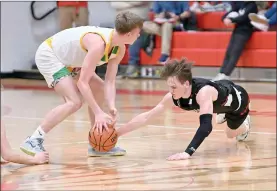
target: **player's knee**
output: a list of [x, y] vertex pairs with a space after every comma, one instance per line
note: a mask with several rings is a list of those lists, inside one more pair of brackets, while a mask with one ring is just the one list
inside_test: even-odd
[[236, 130], [233, 130], [227, 127], [226, 132], [226, 134], [227, 138], [231, 139], [235, 137], [236, 136], [235, 131]]
[[76, 111], [80, 109], [82, 106], [82, 100], [80, 99], [74, 99], [76, 100], [72, 100], [67, 103], [69, 104], [72, 111]]
[[228, 132], [226, 134], [227, 138], [231, 139], [235, 137], [236, 136], [232, 133]]

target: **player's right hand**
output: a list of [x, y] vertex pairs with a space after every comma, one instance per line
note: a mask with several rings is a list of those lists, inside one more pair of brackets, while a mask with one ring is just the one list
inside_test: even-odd
[[112, 118], [111, 116], [103, 112], [102, 113], [95, 115], [95, 123], [93, 127], [93, 132], [96, 128], [98, 132], [101, 135], [103, 131], [104, 128], [107, 132], [109, 132], [108, 125], [108, 124], [112, 124], [113, 119]]
[[223, 21], [226, 26], [230, 26], [232, 23], [232, 22], [229, 18], [225, 18]]
[[49, 153], [45, 152], [39, 152], [38, 154], [37, 152], [33, 159], [34, 160], [34, 164], [44, 164], [49, 162]]

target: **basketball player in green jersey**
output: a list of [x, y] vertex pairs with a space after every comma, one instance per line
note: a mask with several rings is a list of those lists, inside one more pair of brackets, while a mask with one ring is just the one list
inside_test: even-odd
[[[45, 117], [35, 132], [29, 137], [25, 141], [21, 146], [21, 150], [27, 154], [34, 155], [39, 152], [44, 152], [45, 150], [43, 146], [44, 136], [52, 129], [70, 115], [79, 110], [82, 105], [82, 99], [87, 102], [91, 124], [102, 134], [102, 127], [107, 128], [107, 124], [112, 122], [116, 118], [117, 112], [115, 105], [115, 96], [116, 94], [115, 83], [118, 65], [124, 56], [126, 44], [132, 44], [139, 36], [144, 21], [138, 16], [130, 12], [122, 12], [117, 15], [115, 21], [115, 29], [90, 26], [77, 27], [64, 30], [54, 35], [41, 44], [36, 53], [35, 59], [38, 69], [44, 77], [49, 87], [54, 89], [58, 95], [64, 99], [64, 103], [51, 110]], [[95, 68], [107, 62], [107, 69], [104, 82], [95, 72]], [[104, 153], [104, 155], [125, 155], [125, 150], [116, 147], [108, 153]], [[103, 111], [101, 107], [105, 98], [110, 112], [109, 115]], [[101, 154], [89, 147], [88, 156], [101, 156]], [[75, 84], [72, 76], [79, 72], [79, 78]], [[76, 70], [76, 67], [81, 67], [80, 71]]]
[[162, 75], [166, 80], [170, 90], [154, 108], [135, 117], [129, 122], [117, 130], [119, 137], [127, 133], [145, 125], [154, 117], [159, 116], [168, 108], [172, 108], [174, 105], [184, 110], [200, 112], [199, 120], [200, 124], [195, 135], [190, 143], [184, 151], [168, 157], [168, 160], [182, 160], [190, 158], [204, 140], [212, 131], [212, 114], [217, 112], [217, 123], [221, 124], [226, 121], [227, 125], [225, 129], [228, 138], [232, 138], [236, 137], [237, 141], [241, 141], [245, 140], [249, 133], [250, 129], [249, 102], [250, 102], [248, 94], [244, 88], [227, 80], [222, 80], [213, 82], [207, 79], [201, 78], [192, 78], [191, 65], [187, 60], [184, 59], [180, 61], [176, 60], [172, 60], [165, 65]]

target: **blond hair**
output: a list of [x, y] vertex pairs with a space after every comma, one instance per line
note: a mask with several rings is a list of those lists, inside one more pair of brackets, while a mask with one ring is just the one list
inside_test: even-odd
[[132, 31], [133, 29], [137, 28], [142, 29], [143, 23], [144, 22], [142, 18], [135, 14], [127, 11], [128, 12], [122, 12], [118, 14], [117, 15], [115, 21], [115, 28], [117, 32], [121, 34], [125, 34]]

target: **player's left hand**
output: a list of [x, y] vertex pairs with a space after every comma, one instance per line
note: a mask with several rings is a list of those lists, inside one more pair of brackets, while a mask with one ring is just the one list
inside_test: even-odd
[[38, 154], [37, 152], [32, 160], [34, 164], [44, 164], [49, 162], [49, 153], [45, 152], [39, 152]]
[[230, 26], [232, 23], [232, 22], [229, 18], [225, 18], [223, 21], [226, 26]]
[[190, 158], [190, 155], [188, 153], [184, 152], [180, 153], [177, 153], [168, 157], [167, 160], [171, 161], [176, 160], [185, 160]]

